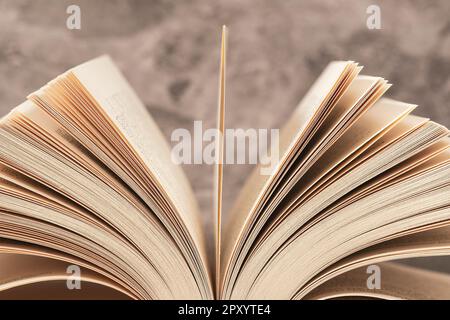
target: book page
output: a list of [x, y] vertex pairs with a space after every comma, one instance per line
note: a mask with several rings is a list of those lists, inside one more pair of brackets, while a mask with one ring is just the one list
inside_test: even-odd
[[438, 300], [445, 300], [450, 299], [450, 276], [445, 274], [425, 270], [406, 266], [394, 263], [381, 263], [377, 265], [381, 271], [381, 283], [380, 288], [370, 289], [367, 284], [367, 280], [370, 275], [365, 268], [356, 269], [335, 278], [331, 280], [306, 297], [306, 299], [323, 299], [353, 297], [369, 297], [383, 299]]
[[376, 264], [383, 262], [408, 258], [447, 255], [450, 253], [450, 227], [448, 221], [438, 223], [429, 225], [404, 232], [396, 236], [396, 238], [382, 242], [355, 253], [341, 260], [324, 270], [297, 294], [297, 299], [302, 297], [309, 292], [313, 292], [319, 289], [325, 282], [342, 274], [361, 267]]
[[114, 289], [94, 282], [84, 281], [82, 285], [82, 290], [68, 290], [66, 286], [66, 280], [50, 280], [52, 281], [35, 282], [12, 288], [5, 291], [0, 291], [0, 300], [130, 300], [130, 297]]
[[277, 172], [281, 169], [289, 157], [292, 156], [290, 152], [302, 137], [310, 126], [313, 118], [330, 98], [330, 97], [351, 73], [350, 69], [355, 68], [354, 64], [350, 62], [334, 62], [329, 64], [325, 70], [313, 85], [307, 94], [302, 100], [289, 120], [283, 128], [280, 137], [280, 147], [279, 149], [280, 159], [272, 169], [272, 174], [268, 175], [261, 175], [256, 169], [246, 183], [240, 194], [235, 206], [227, 220], [223, 234], [223, 248], [221, 264], [221, 270], [222, 286], [224, 285], [227, 269], [231, 267], [232, 262], [231, 260], [242, 233], [263, 196], [265, 191], [273, 181]]
[[[190, 186], [181, 168], [172, 162], [168, 144], [153, 119], [135, 93], [112, 62], [109, 57], [105, 56], [75, 67], [72, 71], [79, 80], [100, 105], [114, 125], [123, 136], [124, 140], [128, 143], [156, 179], [161, 191], [165, 193], [172, 201], [181, 218], [186, 225], [198, 248], [203, 252], [205, 247], [197, 203]], [[206, 253], [202, 252], [203, 258]]]
[[[8, 297], [8, 290], [32, 284], [56, 281], [63, 281], [63, 285], [66, 285], [66, 281], [71, 279], [72, 273], [66, 270], [71, 264], [58, 260], [26, 254], [0, 253], [0, 264], [3, 268], [0, 268], [0, 292], [3, 297]], [[84, 284], [91, 283], [97, 284], [108, 287], [128, 295], [127, 292], [105, 277], [88, 269], [80, 268], [80, 287]], [[86, 298], [89, 298], [89, 292], [86, 290]], [[68, 287], [61, 286], [67, 291], [69, 291]], [[39, 294], [33, 298], [39, 299]], [[42, 293], [44, 297], [46, 293]]]
[[[303, 225], [314, 216], [308, 213], [316, 210], [315, 206], [321, 206], [326, 207], [327, 200], [326, 196], [334, 196], [338, 190], [337, 188], [330, 188], [328, 193], [321, 194], [315, 199], [306, 203], [297, 203], [300, 199], [304, 187], [312, 185], [316, 179], [314, 175], [309, 177], [304, 182], [300, 181], [299, 185], [286, 198], [278, 218], [271, 221], [270, 229], [266, 230], [262, 233], [254, 251], [251, 252], [245, 266], [240, 270], [242, 282], [242, 288], [246, 287], [245, 282], [251, 283], [263, 268], [268, 269], [266, 264], [270, 257], [274, 256], [295, 232], [299, 232], [303, 229]], [[331, 161], [329, 155], [322, 158], [328, 166], [334, 165], [341, 161], [390, 127], [408, 114], [412, 109], [411, 105], [405, 104], [394, 105], [379, 101], [366, 113], [344, 134], [342, 138], [328, 150], [329, 154], [333, 156], [335, 161]], [[281, 281], [282, 284], [293, 283], [292, 280]], [[289, 214], [282, 214], [289, 209]], [[307, 269], [302, 268], [306, 274]], [[240, 288], [238, 283], [235, 288]], [[286, 264], [292, 264], [289, 260]], [[296, 251], [297, 254], [304, 253]], [[303, 274], [299, 274], [299, 279]]]
[[[164, 249], [165, 254], [174, 254], [185, 261], [171, 266], [189, 267], [189, 271], [180, 273], [170, 272], [171, 282], [181, 288], [175, 291], [179, 294], [184, 290], [199, 289], [204, 297], [212, 297], [211, 269], [206, 257], [206, 245], [197, 203], [192, 190], [180, 166], [172, 159], [170, 149], [161, 132], [135, 93], [109, 57], [104, 56], [93, 60], [72, 69], [28, 97], [34, 103], [49, 114], [84, 147], [100, 160], [105, 169], [110, 170], [117, 175], [118, 182], [136, 193], [145, 207], [144, 215], [134, 216], [129, 215], [123, 216], [132, 219], [132, 225], [138, 224], [137, 219], [157, 218], [156, 225], [161, 223], [167, 234], [156, 247], [164, 247], [163, 243], [174, 242], [170, 250]], [[136, 243], [145, 248], [146, 254], [160, 259], [161, 257], [146, 238], [154, 238], [155, 234], [142, 227], [138, 233], [146, 233]], [[192, 283], [188, 286], [180, 283], [178, 276], [182, 277]], [[134, 231], [132, 237], [138, 236]], [[164, 273], [169, 272], [167, 267]]]
[[228, 33], [226, 26], [223, 26], [221, 44], [220, 64], [219, 85], [219, 94], [218, 109], [217, 122], [218, 138], [216, 150], [217, 154], [217, 161], [215, 165], [214, 187], [215, 187], [214, 199], [215, 231], [215, 277], [216, 281], [215, 285], [216, 289], [216, 297], [218, 297], [219, 291], [220, 260], [221, 256], [221, 233], [222, 199], [223, 177], [224, 134], [225, 126], [225, 94], [226, 72], [227, 31]]

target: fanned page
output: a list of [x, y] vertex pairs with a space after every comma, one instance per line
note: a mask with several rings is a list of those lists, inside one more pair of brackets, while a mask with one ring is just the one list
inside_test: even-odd
[[449, 173], [448, 132], [446, 128], [426, 119], [410, 115], [416, 106], [381, 97], [390, 86], [383, 78], [357, 75], [361, 69], [352, 62], [334, 62], [329, 65], [301, 102], [281, 132], [278, 162], [270, 175], [261, 175], [261, 164], [249, 178], [236, 202], [225, 227], [221, 293], [224, 299], [289, 299], [301, 297], [318, 283], [314, 281], [324, 269], [362, 249], [401, 235], [407, 230], [420, 230], [427, 225], [448, 224], [450, 215]]
[[[319, 292], [331, 294], [331, 290], [326, 290], [329, 284], [328, 281], [357, 269], [360, 269], [354, 273], [360, 274], [363, 266], [376, 266], [380, 263], [386, 261], [422, 257], [450, 255], [450, 226], [440, 223], [420, 228], [409, 230], [399, 237], [391, 240], [385, 239], [385, 241], [367, 248], [345, 258], [332, 265], [311, 280], [307, 286], [297, 293], [295, 299], [312, 299], [317, 296]], [[361, 289], [367, 282], [367, 267], [365, 269], [366, 278], [361, 278], [360, 282], [353, 282], [353, 285]], [[376, 290], [364, 290], [366, 295], [377, 294]], [[346, 295], [357, 295], [348, 288], [347, 289]], [[404, 286], [403, 290], [410, 292], [410, 288]], [[424, 293], [418, 290], [416, 298]], [[399, 276], [400, 283], [404, 283]], [[403, 292], [403, 296], [406, 296], [406, 292]], [[450, 291], [446, 290], [447, 295]], [[394, 286], [397, 282], [394, 280]], [[415, 298], [410, 295], [409, 298]]]
[[206, 266], [205, 245], [196, 200], [186, 179], [179, 166], [174, 165], [170, 157], [170, 151], [164, 138], [154, 121], [134, 92], [108, 57], [104, 57], [87, 64], [82, 65], [72, 70], [73, 74], [83, 87], [79, 89], [86, 89], [101, 107], [101, 109], [119, 132], [123, 141], [131, 147], [129, 151], [136, 153], [137, 164], [141, 163], [158, 190], [171, 200], [168, 205], [174, 207], [174, 218], [181, 218], [180, 227], [187, 227], [187, 238], [192, 237], [193, 250], [198, 250], [201, 260]]
[[[181, 168], [172, 162], [169, 147], [153, 119], [110, 58], [103, 56], [71, 69], [32, 94], [0, 121], [0, 264], [0, 298], [131, 299], [247, 299], [409, 298], [448, 298], [449, 276], [402, 266], [390, 261], [399, 259], [450, 254], [450, 141], [448, 129], [426, 118], [411, 115], [416, 105], [382, 97], [391, 86], [384, 78], [359, 74], [363, 68], [351, 61], [330, 62], [281, 129], [279, 144], [270, 147], [271, 167], [259, 165], [247, 180], [229, 215], [223, 215], [222, 208], [227, 31], [224, 26], [220, 51], [219, 89], [214, 184], [212, 192], [215, 239], [205, 239], [196, 199]], [[366, 267], [372, 263], [381, 268], [383, 285], [380, 291], [368, 289]], [[74, 267], [81, 272], [78, 279], [85, 290], [71, 292], [66, 285], [73, 279], [67, 270]], [[215, 242], [215, 256], [209, 257], [206, 252], [206, 241]]]
[[367, 268], [359, 268], [332, 279], [325, 285], [310, 295], [307, 299], [316, 299], [371, 298], [393, 300], [405, 299], [416, 300], [446, 300], [450, 299], [450, 277], [445, 274], [409, 267], [403, 265], [391, 263], [381, 263], [376, 266], [383, 270], [382, 274], [384, 286], [374, 290], [367, 287]]
[[[171, 162], [168, 145], [151, 117], [111, 60], [105, 56], [86, 63], [69, 71], [30, 96], [30, 100], [21, 105], [3, 119], [0, 128], [0, 139], [4, 147], [1, 152], [3, 178], [2, 211], [24, 213], [26, 217], [10, 215], [12, 226], [7, 226], [1, 237], [22, 241], [27, 228], [47, 236], [25, 239], [31, 243], [59, 250], [82, 258], [107, 270], [110, 277], [130, 286], [134, 297], [151, 299], [164, 298], [213, 298], [210, 272], [205, 251], [205, 244], [195, 197], [181, 169]], [[89, 255], [82, 254], [88, 248]]]
[[0, 284], [0, 299], [30, 299], [35, 298], [39, 295], [39, 299], [130, 299], [129, 293], [113, 282], [100, 274], [93, 272], [88, 269], [80, 269], [80, 274], [79, 281], [83, 287], [83, 291], [77, 290], [68, 290], [67, 283], [71, 284], [75, 280], [71, 273], [67, 273], [68, 266], [66, 262], [60, 260], [47, 258], [40, 256], [36, 256], [29, 253], [21, 254], [16, 251], [10, 253], [1, 252], [0, 257], [0, 262], [2, 266], [0, 276], [2, 280]]
[[226, 286], [232, 276], [232, 268], [238, 269], [236, 256], [244, 244], [246, 234], [256, 218], [256, 213], [270, 187], [281, 174], [282, 166], [287, 166], [287, 162], [292, 159], [295, 147], [301, 144], [320, 116], [327, 111], [327, 105], [332, 99], [333, 91], [342, 91], [342, 87], [346, 88], [356, 75], [357, 67], [355, 63], [335, 62], [330, 64], [316, 81], [308, 93], [302, 100], [281, 132], [279, 150], [280, 160], [272, 169], [272, 174], [262, 176], [256, 168], [243, 188], [226, 224], [223, 235], [223, 246], [221, 274], [222, 294], [227, 290]]

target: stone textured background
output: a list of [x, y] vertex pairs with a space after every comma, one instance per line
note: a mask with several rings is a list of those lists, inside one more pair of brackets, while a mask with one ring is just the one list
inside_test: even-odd
[[[311, 84], [330, 60], [354, 60], [365, 66], [364, 73], [383, 76], [394, 84], [388, 93], [389, 97], [420, 105], [416, 112], [450, 127], [450, 1], [373, 1], [328, 0], [324, 1], [275, 0], [179, 1], [100, 0], [80, 1], [45, 0], [14, 1], [0, 0], [0, 117], [22, 101], [24, 97], [70, 67], [105, 53], [111, 55], [169, 139], [173, 129], [181, 127], [191, 128], [194, 120], [203, 120], [206, 126], [214, 126], [216, 116], [218, 64], [220, 27], [225, 23], [230, 29], [229, 41], [226, 126], [231, 127], [276, 128], [282, 125]], [[186, 166], [186, 171], [197, 195], [206, 218], [211, 215], [211, 168], [207, 166]], [[250, 169], [246, 166], [226, 167], [225, 190], [226, 210], [234, 198]], [[82, 29], [71, 31], [66, 28], [66, 7], [71, 4], [80, 4], [82, 16]], [[371, 3], [381, 6], [382, 30], [368, 30], [366, 26], [366, 9]], [[415, 263], [444, 270], [450, 270], [450, 259], [425, 259]]]

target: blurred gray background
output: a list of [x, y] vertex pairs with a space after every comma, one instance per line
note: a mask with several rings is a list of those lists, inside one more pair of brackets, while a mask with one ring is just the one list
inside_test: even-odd
[[[16, 1], [0, 0], [0, 117], [23, 101], [27, 95], [70, 67], [105, 53], [109, 54], [121, 69], [169, 140], [174, 128], [192, 128], [193, 120], [203, 120], [206, 127], [214, 126], [216, 115], [220, 26], [225, 23], [229, 28], [229, 40], [226, 127], [277, 128], [282, 125], [306, 91], [330, 60], [355, 60], [364, 66], [363, 73], [385, 77], [393, 84], [387, 95], [393, 98], [418, 104], [417, 113], [450, 127], [450, 0], [351, 1], [250, 0], [204, 1], [87, 0], [83, 1], [42, 0]], [[198, 197], [206, 221], [211, 215], [212, 171], [210, 166], [193, 165], [184, 167]], [[251, 168], [243, 165], [225, 167], [224, 202], [227, 210]], [[67, 30], [66, 25], [66, 7], [75, 3], [81, 7], [81, 30]], [[371, 3], [381, 7], [381, 30], [369, 30], [366, 25], [366, 9]], [[450, 259], [417, 259], [414, 263], [450, 272]]]

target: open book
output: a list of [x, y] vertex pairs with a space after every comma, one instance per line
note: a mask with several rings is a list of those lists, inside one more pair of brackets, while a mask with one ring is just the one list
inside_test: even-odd
[[[359, 74], [362, 68], [352, 61], [330, 62], [280, 131], [277, 162], [264, 175], [258, 165], [247, 180], [226, 220], [222, 219], [222, 180], [223, 138], [218, 139], [214, 191], [215, 240], [206, 238], [195, 196], [180, 166], [173, 163], [169, 145], [142, 103], [109, 57], [103, 56], [71, 69], [29, 96], [26, 102], [12, 110], [0, 123], [0, 299], [22, 298], [241, 299], [317, 299], [348, 297], [398, 298], [450, 298], [450, 276], [392, 263], [396, 259], [450, 254], [450, 138], [446, 128], [428, 119], [412, 115], [414, 105], [381, 97], [390, 86], [383, 78]], [[226, 36], [222, 40], [219, 94], [218, 129], [222, 134], [225, 127], [225, 68]], [[380, 287], [368, 286], [368, 266], [377, 266], [381, 278]], [[215, 241], [215, 254], [208, 254], [206, 246]], [[76, 276], [82, 288], [77, 290]]]

